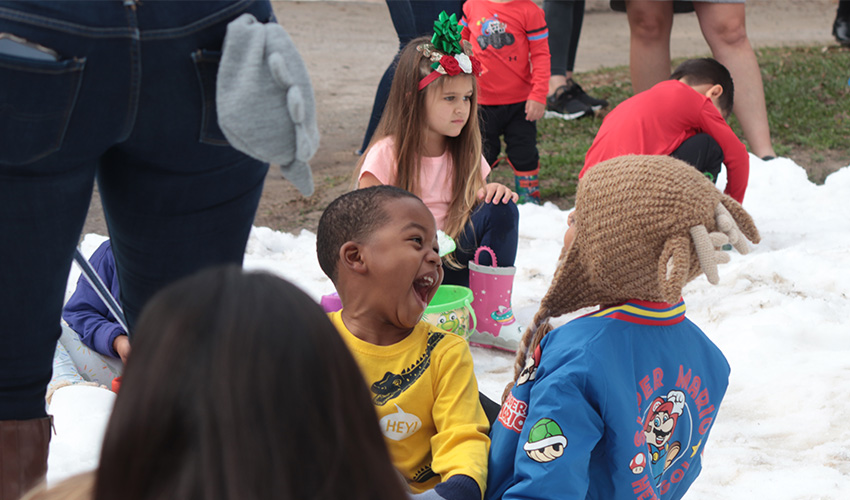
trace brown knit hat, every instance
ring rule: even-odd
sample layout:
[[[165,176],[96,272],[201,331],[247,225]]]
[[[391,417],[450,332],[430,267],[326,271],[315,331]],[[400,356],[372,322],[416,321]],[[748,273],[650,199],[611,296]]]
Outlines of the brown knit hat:
[[[576,235],[571,247],[563,249],[553,281],[523,339],[518,353],[517,364],[521,370],[527,356],[549,330],[548,320],[587,306],[612,305],[635,299],[660,302],[677,303],[686,283],[704,272],[712,284],[718,283],[717,263],[729,261],[728,253],[717,250],[725,243],[730,243],[741,253],[748,253],[747,239],[757,244],[760,238],[752,219],[735,200],[719,191],[705,176],[688,164],[667,156],[646,156],[630,155],[609,160],[591,168],[579,183],[575,211]]]

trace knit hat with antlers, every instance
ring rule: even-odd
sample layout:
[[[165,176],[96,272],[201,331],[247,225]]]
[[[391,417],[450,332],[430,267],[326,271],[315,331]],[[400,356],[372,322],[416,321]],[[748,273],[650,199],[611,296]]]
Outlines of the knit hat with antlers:
[[[523,336],[515,365],[516,378],[542,338],[551,329],[549,319],[589,306],[607,306],[635,300],[675,303],[680,299],[684,285],[704,272],[712,285],[719,282],[717,264],[730,261],[729,254],[720,249],[729,242],[742,254],[749,253],[748,240],[756,244],[761,240],[752,219],[738,202],[720,192],[708,179],[690,165],[668,156],[644,156],[632,155],[615,158],[599,164],[590,169],[579,183],[575,208],[576,235],[572,245],[562,250],[557,271],[537,313]]]

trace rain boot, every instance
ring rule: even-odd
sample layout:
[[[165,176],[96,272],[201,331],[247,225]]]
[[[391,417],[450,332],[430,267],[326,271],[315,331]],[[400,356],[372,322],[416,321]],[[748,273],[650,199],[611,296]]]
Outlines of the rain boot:
[[[472,306],[478,321],[476,331],[472,333],[469,339],[470,344],[485,347],[491,347],[512,352],[517,350],[524,329],[516,320],[512,312],[511,299],[513,281],[516,267],[498,267],[495,253],[489,247],[483,246],[476,250],[473,261],[469,262],[469,283],[474,295]],[[491,254],[493,266],[479,265],[479,255],[483,250]]]
[[[27,492],[45,479],[47,470],[47,462],[52,422],[50,417],[28,420],[10,420],[0,421],[0,500],[17,500]]]
[[[515,191],[519,195],[518,204],[532,203],[530,204],[540,205],[541,201],[539,187],[539,167],[533,171],[523,172],[514,169],[515,177]]]

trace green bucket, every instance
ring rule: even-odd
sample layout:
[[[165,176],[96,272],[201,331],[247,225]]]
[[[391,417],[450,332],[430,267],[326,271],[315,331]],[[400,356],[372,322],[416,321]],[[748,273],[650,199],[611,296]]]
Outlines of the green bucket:
[[[423,319],[427,322],[442,329],[459,335],[467,340],[476,327],[477,321],[471,305],[473,300],[473,291],[466,287],[455,285],[441,285],[433,298],[424,312]]]

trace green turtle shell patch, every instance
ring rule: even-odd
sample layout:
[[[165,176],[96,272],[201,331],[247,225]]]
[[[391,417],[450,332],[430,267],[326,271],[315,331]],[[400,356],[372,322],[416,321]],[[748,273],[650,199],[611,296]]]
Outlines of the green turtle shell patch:
[[[567,446],[567,439],[564,435],[560,427],[554,420],[547,418],[542,418],[530,429],[528,440],[523,447],[529,458],[541,463],[550,462],[563,455],[565,447]]]

